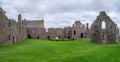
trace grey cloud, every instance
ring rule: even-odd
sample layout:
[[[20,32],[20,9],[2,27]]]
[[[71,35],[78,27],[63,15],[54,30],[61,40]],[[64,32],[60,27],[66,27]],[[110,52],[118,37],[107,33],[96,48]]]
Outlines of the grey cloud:
[[[29,19],[45,19],[45,25],[47,28],[50,27],[61,27],[70,26],[75,22],[73,21],[79,20],[83,23],[90,23],[90,24],[95,20],[97,15],[98,15],[100,11],[106,11],[115,22],[118,23],[120,23],[119,20],[120,20],[119,16],[120,12],[119,6],[120,8],[119,0],[98,0],[100,1],[96,0],[13,0],[15,1],[11,0],[0,0],[0,4],[7,13],[5,14],[10,18],[18,19],[17,18],[17,16],[20,12],[24,18]],[[119,28],[120,26],[119,24],[118,24]]]

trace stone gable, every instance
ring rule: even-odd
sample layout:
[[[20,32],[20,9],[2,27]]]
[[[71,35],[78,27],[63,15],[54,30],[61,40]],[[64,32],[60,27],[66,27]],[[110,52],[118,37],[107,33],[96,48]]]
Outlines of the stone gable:
[[[119,34],[119,30],[117,26],[118,25],[114,23],[111,19],[105,12],[106,11],[101,11],[103,12],[100,12],[99,16],[97,18],[94,22],[91,27],[91,40],[96,43],[104,43],[102,44],[111,43],[117,43],[118,42]],[[105,24],[104,28],[101,27],[103,26],[102,23],[106,23]]]

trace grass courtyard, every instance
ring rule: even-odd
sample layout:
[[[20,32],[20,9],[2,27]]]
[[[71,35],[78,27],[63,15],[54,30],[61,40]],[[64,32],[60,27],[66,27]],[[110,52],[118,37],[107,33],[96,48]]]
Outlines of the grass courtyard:
[[[60,41],[58,42],[46,40],[29,39],[28,39],[26,40],[25,40],[19,43],[14,45],[0,46],[0,62],[120,62],[120,44],[106,44],[108,45],[95,44],[91,42],[88,40],[82,40],[66,41]]]

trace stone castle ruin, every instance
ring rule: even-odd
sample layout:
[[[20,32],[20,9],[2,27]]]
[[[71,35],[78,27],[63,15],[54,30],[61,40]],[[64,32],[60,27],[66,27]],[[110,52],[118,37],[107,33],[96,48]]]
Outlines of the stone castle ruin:
[[[77,21],[73,24],[72,29],[72,37],[73,39],[86,38],[86,34],[85,36],[86,29],[85,25],[80,22],[81,21]]]
[[[114,23],[111,19],[105,12],[106,11],[102,11],[102,13],[101,11],[98,17],[97,15],[97,18],[94,22],[91,27],[91,40],[96,43],[104,43],[102,44],[111,43],[118,43],[119,37],[119,27],[118,29],[117,24]]]
[[[6,15],[4,14],[6,13],[0,6],[0,45],[11,44],[17,43],[18,42],[22,40],[27,38],[27,27],[25,26],[27,26],[25,18],[23,21],[21,15],[18,15],[18,22],[16,22],[16,21],[12,19],[8,19]]]
[[[62,28],[48,28],[46,32],[46,30],[44,26],[44,22],[43,18],[42,20],[25,20],[27,19],[22,20],[22,18],[21,14],[18,15],[18,19],[17,23],[16,20],[12,19],[8,19],[6,15],[4,14],[6,13],[0,6],[0,45],[10,44],[14,44],[18,42],[27,38],[45,39],[55,39],[57,37],[60,39],[91,39],[93,42],[98,43],[104,43],[102,44],[111,43],[118,43],[119,39],[119,30],[117,26],[104,11],[100,12],[100,14],[94,22],[91,27],[92,28],[89,28],[89,24],[87,23],[86,25],[81,23],[80,21],[75,21],[75,23],[71,26],[66,27]]]
[[[53,39],[55,39],[57,37],[60,39],[82,39],[91,38],[87,35],[86,34],[87,31],[86,30],[90,28],[86,28],[86,26],[79,21],[75,21],[75,22],[72,27],[70,26],[63,28],[48,28],[47,36],[48,36]]]

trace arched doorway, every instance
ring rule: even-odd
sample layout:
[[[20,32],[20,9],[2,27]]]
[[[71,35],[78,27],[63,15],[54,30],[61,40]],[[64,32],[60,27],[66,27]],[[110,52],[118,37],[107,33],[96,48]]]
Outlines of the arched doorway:
[[[106,30],[106,25],[105,21],[102,21],[101,25],[102,33],[102,43],[106,44],[107,39]]]

